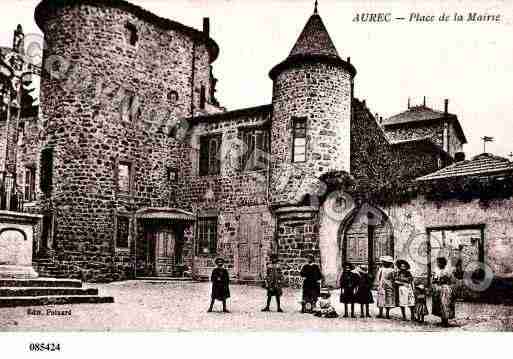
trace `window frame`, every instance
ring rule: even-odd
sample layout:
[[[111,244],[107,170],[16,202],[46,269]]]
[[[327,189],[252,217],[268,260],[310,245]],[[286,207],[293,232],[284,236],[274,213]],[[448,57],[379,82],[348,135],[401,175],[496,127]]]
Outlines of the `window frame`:
[[[28,165],[30,166],[25,166],[24,175],[24,200],[27,202],[34,202],[36,199],[36,167],[33,165]],[[30,173],[29,179],[30,177],[30,180],[28,184],[27,177],[27,173]]]
[[[130,161],[123,160],[120,160],[116,161],[116,176],[117,192],[122,195],[128,195],[128,196],[132,194],[133,184],[133,163]],[[121,166],[126,166],[128,169],[128,190],[126,191],[121,188],[120,173],[121,175]]]
[[[196,256],[213,256],[217,255],[218,237],[218,230],[219,222],[217,216],[203,216],[198,218],[197,223],[197,232],[196,245],[195,252]],[[208,249],[208,252],[207,252],[203,249]],[[206,242],[206,246],[204,245]]]
[[[139,41],[139,31],[136,25],[130,22],[125,23],[126,37],[127,35],[125,43],[130,46],[135,47],[137,47],[137,45]]]
[[[291,163],[307,163],[307,135],[308,127],[307,122],[307,117],[292,117],[292,152]],[[296,152],[297,148],[296,141],[298,139],[304,139],[304,145],[300,147],[304,147],[304,160],[296,160],[297,153]],[[304,136],[298,136],[297,132],[300,130],[304,130]],[[298,128],[297,124],[301,124],[299,123],[304,123],[304,127]]]
[[[130,248],[131,231],[130,229],[131,225],[131,221],[129,216],[127,215],[123,215],[117,214],[116,216],[115,237],[115,247],[116,251],[128,251]],[[127,221],[126,243],[126,248],[125,246],[121,246],[119,245],[120,241],[120,220]],[[123,242],[125,241],[124,239]]]
[[[200,135],[199,144],[199,168],[198,172],[199,176],[212,176],[221,174],[221,164],[222,166],[220,155],[222,144],[222,134],[210,134],[201,136]],[[214,158],[212,159],[212,141],[217,141],[216,152],[217,153],[213,154]],[[207,145],[206,150],[204,147],[205,143]],[[206,158],[204,157],[206,154]]]
[[[265,158],[265,161],[261,161],[262,153],[270,155],[270,129],[266,126],[253,126],[249,127],[245,127],[239,128],[238,133],[239,138],[244,145],[245,150],[240,156],[240,162],[239,164],[240,172],[244,172],[263,171],[268,169],[270,158]],[[261,144],[262,148],[258,148],[258,135],[259,131],[262,135],[262,139]],[[248,133],[252,139],[249,144],[246,140]],[[252,161],[251,167],[248,169],[248,162]],[[264,164],[263,168],[258,167],[258,164]]]

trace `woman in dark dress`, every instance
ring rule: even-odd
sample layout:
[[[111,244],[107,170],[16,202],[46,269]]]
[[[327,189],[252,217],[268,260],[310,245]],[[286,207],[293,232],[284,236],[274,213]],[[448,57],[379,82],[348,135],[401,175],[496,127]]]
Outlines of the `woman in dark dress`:
[[[454,285],[455,281],[454,276],[451,270],[447,268],[447,259],[443,257],[439,257],[437,260],[437,267],[433,273],[432,284],[433,291],[432,296],[432,314],[441,318],[442,324],[445,328],[449,326],[449,320],[455,318],[455,304]]]
[[[356,291],[356,302],[360,304],[360,315],[363,319],[365,316],[370,319],[369,304],[371,303],[375,303],[371,292],[373,280],[371,276],[368,272],[368,267],[363,265],[358,267],[359,274],[359,278],[358,285]],[[364,312],[364,306],[365,308],[365,315]]]
[[[323,278],[319,267],[317,264],[313,263],[314,259],[313,255],[307,255],[308,263],[303,266],[300,275],[304,278],[303,282],[302,303],[302,307],[301,312],[303,313],[312,311],[320,295],[320,285],[319,281]]]
[[[226,307],[226,299],[230,297],[229,282],[229,275],[228,271],[224,267],[224,259],[218,258],[214,261],[217,266],[212,272],[211,279],[212,284],[211,301],[210,306],[207,312],[212,312],[215,300],[222,301],[223,308],[223,312],[229,313]]]
[[[347,261],[344,265],[342,274],[340,280],[340,286],[341,290],[340,297],[340,302],[344,304],[344,318],[348,318],[348,304],[351,304],[351,317],[355,319],[354,309],[354,305],[356,298],[355,291],[358,285],[359,277],[356,273],[352,272],[354,268],[352,264]]]

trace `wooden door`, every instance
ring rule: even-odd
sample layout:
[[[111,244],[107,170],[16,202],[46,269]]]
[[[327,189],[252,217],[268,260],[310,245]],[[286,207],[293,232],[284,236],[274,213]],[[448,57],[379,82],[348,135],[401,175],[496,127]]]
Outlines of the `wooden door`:
[[[252,213],[250,214],[241,214],[240,220],[238,250],[238,260],[239,278],[245,280],[257,280],[261,278],[262,254],[262,238],[261,217],[261,213]]]
[[[171,229],[159,231],[155,233],[155,271],[156,276],[173,276],[173,269],[175,262],[175,255],[174,251],[176,238],[174,231]]]

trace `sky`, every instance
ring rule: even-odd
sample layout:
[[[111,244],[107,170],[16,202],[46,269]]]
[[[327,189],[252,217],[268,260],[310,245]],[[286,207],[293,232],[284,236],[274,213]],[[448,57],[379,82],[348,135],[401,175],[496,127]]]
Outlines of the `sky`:
[[[356,67],[355,94],[359,99],[365,99],[370,110],[386,118],[407,109],[408,97],[413,105],[421,104],[425,95],[428,107],[443,110],[443,99],[449,98],[449,112],[457,114],[469,143],[463,147],[468,158],[483,152],[482,136],[493,136],[496,142],[487,144],[486,151],[506,157],[513,152],[513,1],[459,0],[431,0],[425,1],[403,0],[319,0],[319,12],[341,57],[351,57],[351,63]],[[130,0],[135,4],[145,8],[158,15],[201,29],[203,17],[211,17],[211,35],[220,46],[220,55],[214,64],[214,75],[219,79],[217,97],[221,104],[229,110],[271,103],[272,83],[268,75],[271,68],[287,56],[313,10],[314,0],[265,0],[261,1],[233,0]],[[34,9],[40,0],[1,0],[0,7],[3,17],[0,27],[0,46],[11,46],[12,32],[19,22],[27,33],[41,33],[33,20]],[[406,20],[394,20],[389,23],[361,23],[353,21],[356,14],[375,12],[391,13],[393,18],[405,16]],[[469,12],[502,16],[499,22],[452,22],[455,13],[462,14],[466,20]],[[443,12],[451,18],[449,22],[409,22],[411,13],[423,16],[435,16],[436,21]]]

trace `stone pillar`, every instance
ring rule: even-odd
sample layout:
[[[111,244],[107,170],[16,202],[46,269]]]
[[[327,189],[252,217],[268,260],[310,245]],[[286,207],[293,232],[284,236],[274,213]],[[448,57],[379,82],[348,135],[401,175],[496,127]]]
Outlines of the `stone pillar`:
[[[32,265],[33,246],[34,238],[34,227],[42,222],[42,215],[37,215],[6,211],[0,211],[0,278],[17,278],[21,279],[34,278],[39,277]]]

